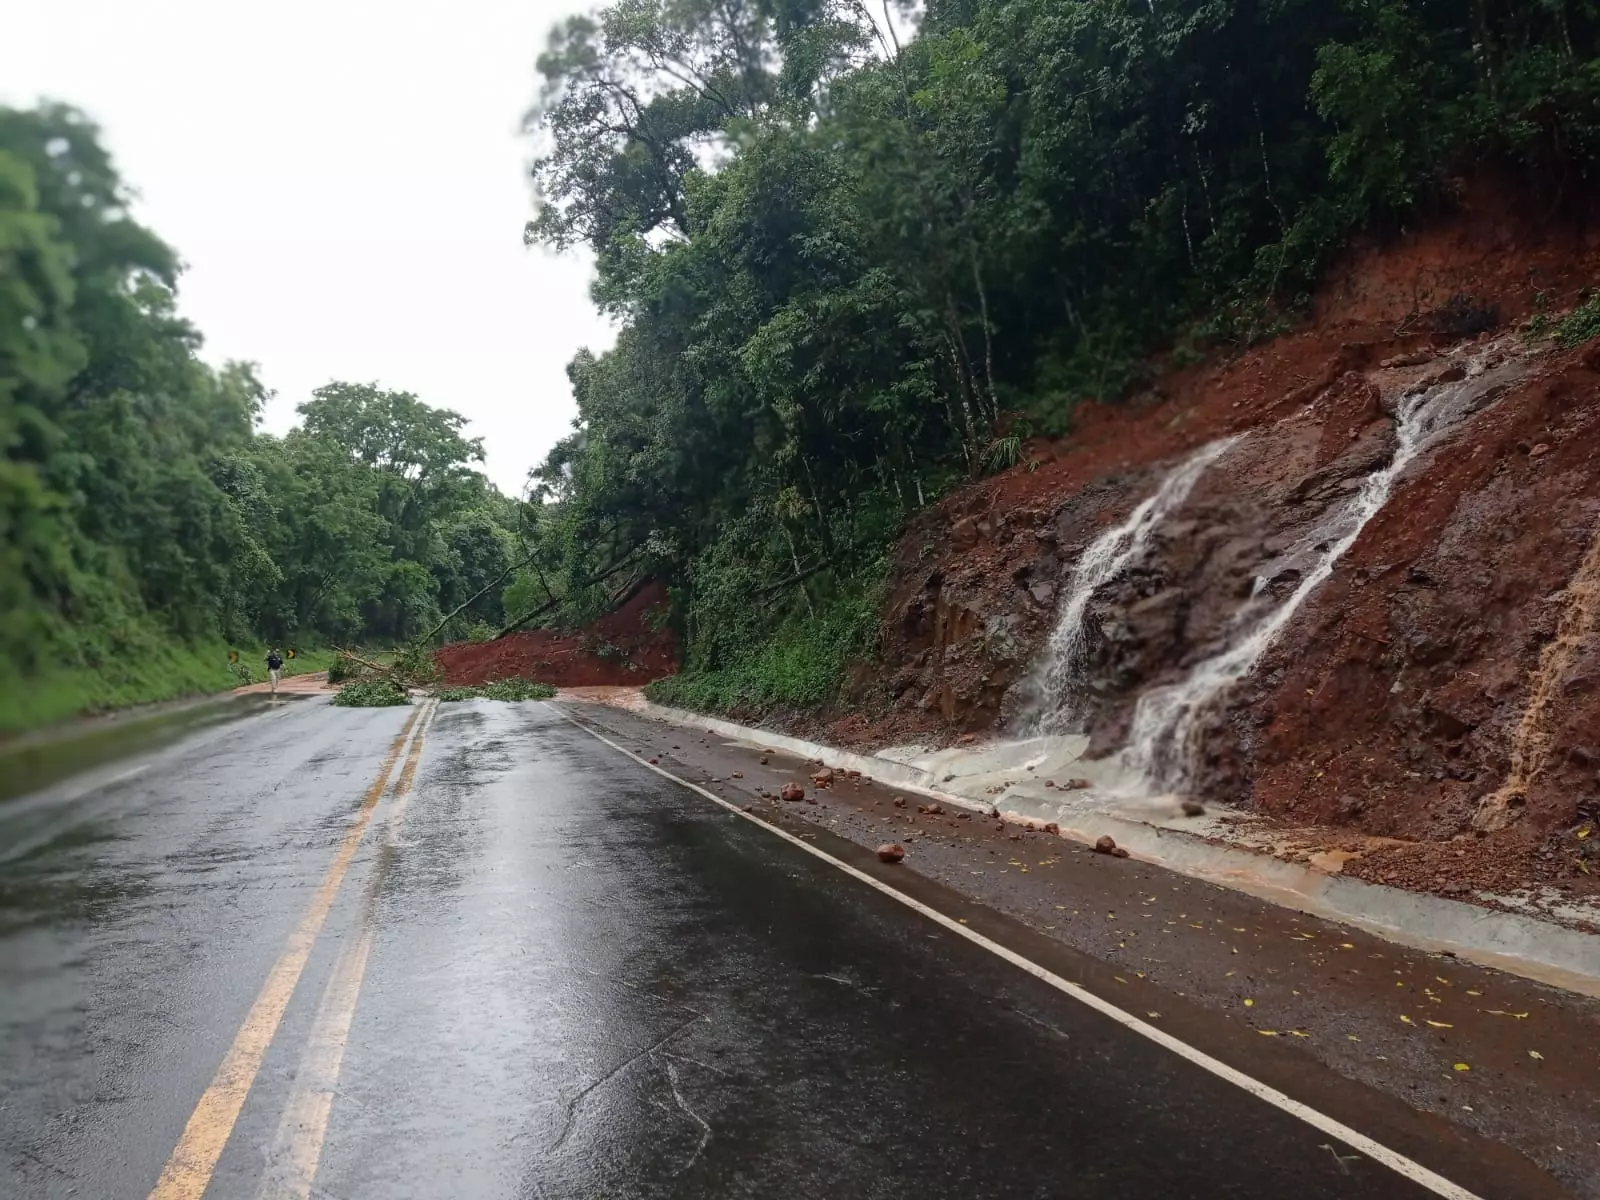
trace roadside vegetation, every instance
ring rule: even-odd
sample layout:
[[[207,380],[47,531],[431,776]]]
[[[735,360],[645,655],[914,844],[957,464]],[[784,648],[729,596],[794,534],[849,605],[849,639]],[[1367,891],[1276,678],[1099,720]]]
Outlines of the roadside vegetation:
[[[68,107],[50,105],[0,111],[0,735],[78,714],[228,687],[265,676],[265,645],[297,648],[290,670],[310,668],[317,647],[400,643],[425,634],[448,638],[502,622],[501,589],[522,557],[522,505],[498,493],[477,469],[483,451],[458,414],[372,384],[332,382],[300,404],[298,428],[278,438],[256,428],[269,396],[247,362],[212,368],[199,358],[200,334],[176,314],[177,253],[129,216],[130,197],[90,120]]]

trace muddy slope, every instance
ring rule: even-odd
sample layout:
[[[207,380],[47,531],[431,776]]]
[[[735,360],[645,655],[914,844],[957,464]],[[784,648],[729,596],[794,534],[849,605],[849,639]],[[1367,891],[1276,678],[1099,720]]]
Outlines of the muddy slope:
[[[1033,675],[1083,550],[1153,492],[1178,463],[1214,438],[1240,437],[1151,537],[1144,555],[1091,597],[1073,710],[1098,755],[1127,750],[1140,697],[1192,678],[1314,572],[1340,517],[1394,458],[1407,404],[1448,392],[1452,416],[1392,480],[1381,506],[1274,635],[1248,673],[1196,716],[1192,740],[1156,755],[1163,784],[1302,824],[1333,825],[1400,840],[1349,868],[1390,882],[1445,884],[1463,873],[1490,887],[1542,881],[1585,891],[1600,875],[1600,829],[1590,838],[1600,781],[1600,343],[1561,354],[1525,332],[1531,315],[1568,309],[1600,274],[1600,241],[1575,227],[1529,231],[1509,204],[1493,200],[1397,245],[1358,253],[1328,287],[1309,326],[1222,365],[1169,376],[1148,394],[1118,406],[1086,406],[1068,440],[1030,448],[1031,463],[948,498],[904,538],[885,624],[887,671],[852,697],[882,719],[839,727],[852,740],[942,739],[959,730],[1018,731],[1040,702]]]
[[[664,587],[654,581],[616,610],[580,631],[526,630],[486,643],[459,643],[443,647],[435,654],[447,686],[476,685],[507,678],[526,678],[560,687],[619,685],[640,685],[674,672],[678,657],[675,638],[666,621],[668,603]]]

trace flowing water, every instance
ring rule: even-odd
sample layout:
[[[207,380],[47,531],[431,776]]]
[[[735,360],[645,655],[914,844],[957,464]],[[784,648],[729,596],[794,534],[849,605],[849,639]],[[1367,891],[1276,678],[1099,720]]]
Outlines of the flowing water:
[[[1122,523],[1100,535],[1083,553],[1073,570],[1057,622],[1030,682],[1030,701],[1021,725],[1026,736],[1040,736],[1073,732],[1081,716],[1077,702],[1084,682],[1082,675],[1088,639],[1084,621],[1088,605],[1095,592],[1118,577],[1143,556],[1153,530],[1183,503],[1205,469],[1239,439],[1235,437],[1210,442],[1172,471],[1153,494],[1138,505]]]
[[[1306,540],[1314,555],[1294,591],[1277,603],[1258,587],[1253,611],[1236,624],[1237,635],[1221,651],[1195,665],[1180,683],[1148,689],[1138,700],[1124,764],[1145,790],[1176,792],[1190,791],[1199,722],[1223,693],[1250,673],[1308,596],[1325,581],[1370,520],[1386,503],[1399,476],[1424,448],[1494,396],[1484,365],[1491,351],[1483,351],[1465,363],[1466,377],[1403,396],[1396,416],[1398,444],[1389,462],[1369,475],[1349,502],[1336,507]],[[1515,361],[1493,373],[1507,378],[1522,373]]]

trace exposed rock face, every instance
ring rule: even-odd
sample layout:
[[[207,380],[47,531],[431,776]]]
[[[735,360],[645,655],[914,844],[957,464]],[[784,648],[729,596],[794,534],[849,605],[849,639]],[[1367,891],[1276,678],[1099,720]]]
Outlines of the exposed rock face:
[[[884,708],[879,741],[1011,727],[1034,698],[1026,685],[1085,547],[1150,496],[1173,465],[1213,438],[1244,434],[1152,535],[1140,560],[1095,592],[1085,610],[1086,658],[1074,707],[1097,755],[1121,751],[1141,694],[1183,678],[1235,639],[1252,614],[1295,593],[1328,549],[1318,536],[1395,456],[1397,417],[1419,391],[1459,381],[1462,410],[1392,481],[1384,502],[1246,673],[1199,720],[1188,790],[1194,799],[1242,804],[1297,821],[1355,826],[1370,833],[1430,842],[1507,830],[1527,849],[1563,834],[1600,795],[1600,350],[1559,352],[1500,330],[1467,344],[1434,334],[1393,251],[1351,267],[1310,326],[1224,365],[1164,380],[1165,400],[1083,408],[1065,442],[1029,447],[1035,462],[959,492],[928,513],[903,541],[884,629],[885,671],[858,696]],[[1527,246],[1478,227],[1448,231],[1401,250],[1444,297],[1471,292],[1512,318],[1528,311],[1538,289],[1569,303],[1600,262],[1600,249],[1576,235]]]

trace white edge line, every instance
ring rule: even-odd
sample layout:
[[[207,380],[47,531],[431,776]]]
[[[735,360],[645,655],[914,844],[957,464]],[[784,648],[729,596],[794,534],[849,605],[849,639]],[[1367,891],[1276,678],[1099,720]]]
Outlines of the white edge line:
[[[738,806],[650,762],[580,722],[558,706],[551,705],[564,720],[632,760],[788,842],[1012,964],[1081,1003],[1199,1067],[1366,1155],[1407,1179],[1448,1200],[1478,1200],[1482,1198],[1386,1146],[1192,1046],[938,911],[779,827],[744,811]]]

